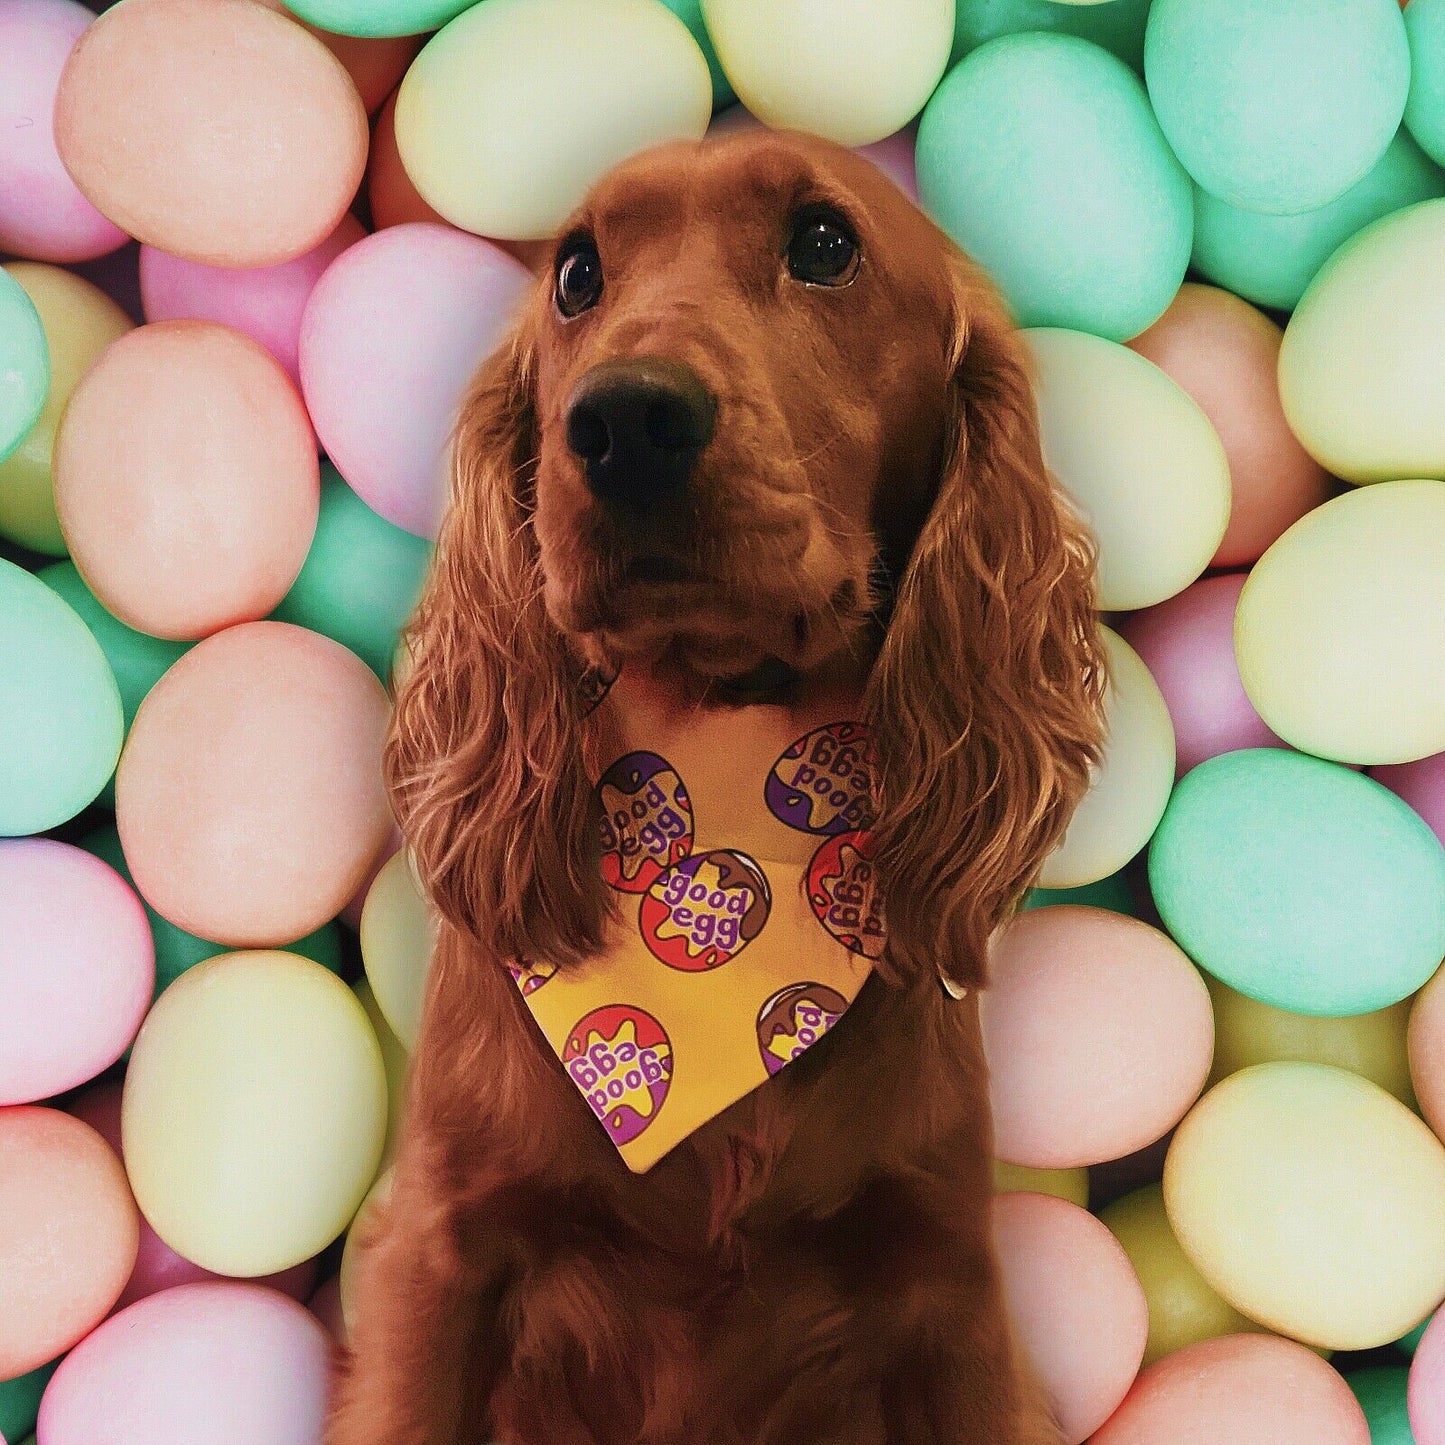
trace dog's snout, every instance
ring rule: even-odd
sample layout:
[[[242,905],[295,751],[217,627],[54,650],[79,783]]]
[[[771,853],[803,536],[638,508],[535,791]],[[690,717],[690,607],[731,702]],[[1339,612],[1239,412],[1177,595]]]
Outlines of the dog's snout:
[[[691,367],[659,358],[638,358],[599,364],[590,369],[577,384],[566,407],[566,436],[569,447],[582,461],[589,489],[606,501],[624,501],[640,509],[685,486],[700,455],[713,436],[717,401]]]

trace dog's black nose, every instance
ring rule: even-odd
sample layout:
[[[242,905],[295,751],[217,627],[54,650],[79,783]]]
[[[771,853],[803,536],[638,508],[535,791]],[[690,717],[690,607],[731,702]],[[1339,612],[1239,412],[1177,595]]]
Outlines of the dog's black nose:
[[[625,501],[640,510],[683,487],[714,432],[716,401],[696,373],[687,366],[659,358],[634,358],[599,364],[585,373],[574,389],[566,409],[566,435],[569,447],[582,460],[589,489],[605,501]]]

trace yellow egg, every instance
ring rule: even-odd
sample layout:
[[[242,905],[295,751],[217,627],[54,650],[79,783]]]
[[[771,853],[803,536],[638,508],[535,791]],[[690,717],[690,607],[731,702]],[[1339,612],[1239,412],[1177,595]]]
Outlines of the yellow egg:
[[[1279,1060],[1294,1060],[1333,1065],[1371,1080],[1410,1108],[1417,1107],[1409,1071],[1407,1032],[1411,1003],[1408,999],[1383,1009],[1348,1017],[1318,1017],[1287,1012],[1249,998],[1207,974],[1203,975],[1214,1005],[1215,1047],[1209,1087],[1248,1066]]]
[[[395,138],[407,174],[425,201],[454,225],[495,238],[530,239],[552,235],[594,181],[627,156],[665,140],[701,137],[711,115],[712,87],[706,60],[684,24],[657,0],[488,0],[465,11],[430,40],[409,70],[397,96]]]
[[[1163,1186],[1168,1218],[1182,1249],[1211,1286],[1237,1310],[1271,1329],[1309,1344],[1348,1350],[1371,1349],[1399,1338],[1445,1297],[1445,1149],[1422,1121],[1377,1085],[1343,1070],[1316,1063],[1274,1062],[1247,1068],[1214,1087],[1179,1126],[1166,1159]]]
[[[14,452],[0,462],[0,535],[47,556],[65,556],[67,549],[56,514],[51,479],[52,452],[61,416],[80,378],[111,342],[134,328],[129,318],[115,302],[86,280],[55,265],[15,261],[4,268],[28,294],[41,319],[51,358],[51,385],[40,416]]]
[[[409,1055],[382,1014],[369,982],[363,978],[352,984],[353,990],[371,1022],[381,1051],[387,1084],[387,1127],[378,1173],[388,1168],[395,1158],[404,1112]]]
[[[1241,680],[1251,703],[1272,730],[1295,748],[1338,762],[1361,764],[1403,763],[1445,751],[1445,483],[1426,479],[1388,482],[1339,496],[1301,518],[1258,561],[1240,595],[1233,635]]]
[[[1307,450],[1333,474],[1356,483],[1411,477],[1445,477],[1445,264],[1445,198],[1402,209],[1358,233],[1335,252],[1305,292],[1287,327],[1279,361],[1280,395],[1289,424]]]
[[[1156,365],[1118,343],[1078,332],[1044,327],[1024,332],[1036,364],[1036,382],[1044,458],[1066,491],[1079,504],[1098,540],[1098,606],[1105,611],[1138,609],[1156,604],[1181,592],[1205,571],[1224,536],[1230,516],[1230,477],[1225,451],[1211,423],[1193,399]]]
[[[1257,1331],[1261,1328],[1236,1311],[1205,1280],[1183,1252],[1168,1222],[1161,1184],[1151,1184],[1108,1205],[1098,1216],[1124,1247],[1144,1290],[1149,1312],[1149,1330],[1144,1359],[1145,1365],[1198,1341],[1222,1335]]]
[[[373,1207],[383,1206],[390,1200],[394,1183],[394,1169],[388,1168],[378,1176],[355,1215],[345,1239],[339,1273],[339,1285],[343,1320],[348,1336],[354,1327],[356,1280],[360,1251],[360,1240]]]
[[[186,1259],[217,1273],[248,1278],[280,1271],[316,1255],[345,1229],[375,1176],[386,1130],[387,1088],[381,1052],[361,1004],[340,979],[309,959],[277,950],[223,954],[195,965],[168,988],[153,1007],[134,1045],[123,1097],[123,1150],[132,1188],[144,1215],[163,1240]]]
[[[1037,886],[1053,889],[1078,887],[1098,881],[1117,871],[1147,844],[1164,813],[1174,783],[1175,741],[1171,718],[1159,688],[1137,653],[1112,630],[1100,628],[1107,652],[1110,677],[1105,703],[1109,732],[1101,767],[1095,770],[1091,787],[1077,809],[1060,844],[1045,861]]]
[[[1087,1209],[1089,1186],[1088,1170],[1084,1167],[1061,1169],[1036,1169],[995,1160],[992,1168],[995,1193],[1028,1192],[1048,1194]]]
[[[870,0],[702,0],[706,26],[728,78],[746,108],[768,125],[824,135],[849,147],[872,143],[897,131],[921,111],[947,67],[954,36],[954,6],[951,0],[891,0],[886,6]]]
[[[415,1044],[420,1026],[427,976],[435,941],[435,918],[425,903],[411,867],[406,848],[395,853],[375,876],[362,909],[359,934],[364,965],[379,1007],[405,1049],[410,1050]]]

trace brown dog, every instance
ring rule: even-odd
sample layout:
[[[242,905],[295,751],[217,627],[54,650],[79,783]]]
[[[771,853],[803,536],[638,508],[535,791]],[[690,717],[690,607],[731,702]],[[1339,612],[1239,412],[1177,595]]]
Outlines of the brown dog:
[[[1092,607],[1092,544],[1045,474],[1022,350],[999,299],[973,266],[871,163],[817,139],[767,132],[656,149],[602,180],[571,221],[510,344],[483,368],[461,411],[451,509],[417,620],[387,759],[397,812],[442,921],[392,1200],[363,1251],[358,1317],[327,1440],[338,1445],[1040,1445],[1059,1436],[1026,1387],[1006,1326],[990,1239],[991,1133],[976,1004],[992,930],[1014,907],[1063,831],[1101,749],[1104,665]],[[582,671],[637,659],[699,707],[783,702],[815,673],[856,671],[874,747],[875,861],[888,919],[887,948],[847,1014],[813,1049],[699,1128],[645,1173],[630,1173],[536,1026],[504,964],[541,958],[565,971],[597,953],[616,906],[600,876]],[[960,1002],[939,986],[940,973],[971,991]]]

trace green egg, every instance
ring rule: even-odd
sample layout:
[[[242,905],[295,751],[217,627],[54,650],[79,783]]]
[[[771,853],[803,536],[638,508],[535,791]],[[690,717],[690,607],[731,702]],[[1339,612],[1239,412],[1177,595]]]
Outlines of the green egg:
[[[1436,162],[1445,165],[1445,0],[1412,0],[1403,14],[1411,55],[1411,82],[1403,120],[1420,145]]]
[[[1119,871],[1093,883],[1074,888],[1057,889],[1035,888],[1025,897],[1021,911],[1050,906],[1071,904],[1090,906],[1134,917],[1138,917],[1138,909],[1128,882],[1123,873]]]
[[[952,64],[986,42],[1004,35],[1028,31],[1052,31],[1074,35],[1090,41],[1115,54],[1139,74],[1143,72],[1144,36],[1151,0],[1109,0],[1105,3],[1065,4],[1055,0],[957,0]]]
[[[1282,749],[1249,749],[1219,755],[1195,767],[1178,783],[1150,846],[1147,871],[1159,913],[1170,933],[1198,964],[1237,992],[1292,1013],[1339,1017],[1382,1009],[1412,994],[1433,975],[1445,951],[1445,849],[1418,814],[1377,782],[1338,764]]]
[[[1351,1372],[1345,1378],[1364,1412],[1370,1431],[1370,1445],[1415,1445],[1415,1439],[1410,1426],[1407,1407],[1408,1368],[1399,1366],[1377,1366]]]
[[[60,1362],[56,1360],[24,1375],[0,1382],[0,1435],[6,1440],[18,1440],[35,1426],[42,1394]]]

